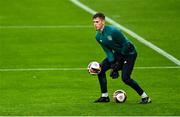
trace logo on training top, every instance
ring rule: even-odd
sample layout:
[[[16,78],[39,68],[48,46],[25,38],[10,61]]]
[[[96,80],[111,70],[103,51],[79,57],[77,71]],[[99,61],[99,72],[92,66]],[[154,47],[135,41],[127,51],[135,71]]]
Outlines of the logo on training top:
[[[108,35],[110,36],[107,37],[110,42],[112,40],[112,36]]]

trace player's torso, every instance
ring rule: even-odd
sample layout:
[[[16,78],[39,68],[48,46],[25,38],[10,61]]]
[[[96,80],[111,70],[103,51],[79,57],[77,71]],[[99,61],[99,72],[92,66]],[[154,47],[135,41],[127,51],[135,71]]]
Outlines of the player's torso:
[[[124,41],[127,41],[123,38],[124,39],[115,39],[115,35],[113,33],[114,30],[117,30],[110,26],[105,26],[103,32],[98,32],[96,36],[97,41],[103,45],[104,46],[105,46],[110,49],[115,50],[122,48],[123,44],[127,42]]]
[[[116,52],[126,54],[130,54],[124,51],[126,51],[126,47],[129,42],[130,44],[130,41],[120,32],[121,35],[118,38],[117,35],[113,32],[116,31],[117,31],[117,29],[113,27],[109,26],[105,26],[103,32],[98,32],[96,35],[96,40],[102,45]]]
[[[112,33],[110,32],[103,33],[105,32],[101,33],[103,32],[101,32],[97,34],[97,41],[103,45],[109,47],[110,47],[115,44],[115,42],[112,36]]]

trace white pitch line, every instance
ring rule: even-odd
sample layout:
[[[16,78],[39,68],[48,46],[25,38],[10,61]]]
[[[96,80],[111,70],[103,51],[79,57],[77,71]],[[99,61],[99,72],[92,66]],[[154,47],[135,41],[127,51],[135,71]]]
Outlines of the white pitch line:
[[[91,28],[94,26],[86,25],[64,25],[50,26],[32,26],[28,25],[30,26],[26,25],[27,26],[23,25],[25,26],[0,26],[0,29],[46,29],[47,27],[47,29],[62,28]]]
[[[4,68],[0,69],[1,72],[12,71],[74,71],[85,70],[88,68],[13,68],[15,69],[11,68],[13,69],[9,68],[11,69],[6,68],[2,69]]]
[[[13,68],[15,69],[11,68],[13,69],[9,68],[2,68],[1,67],[0,72],[9,72],[24,71],[80,71],[87,70],[87,68]],[[148,69],[179,69],[180,67],[178,66],[155,66],[153,67],[136,67],[133,69],[140,69],[142,70],[145,69],[143,70]]]
[[[180,67],[180,66],[153,66],[155,67],[151,66],[153,67],[135,67],[135,69],[179,69]]]
[[[140,42],[154,50],[165,57],[173,62],[177,65],[180,66],[180,60],[179,60],[170,54],[166,52],[150,42],[146,40],[142,37],[130,30],[118,23],[111,19],[112,18],[106,17],[106,21],[115,26],[119,28],[130,35],[136,39]],[[78,6],[84,10],[91,14],[94,14],[98,11],[93,10],[87,6],[81,3],[80,1],[76,0],[69,0],[73,3],[77,6]]]

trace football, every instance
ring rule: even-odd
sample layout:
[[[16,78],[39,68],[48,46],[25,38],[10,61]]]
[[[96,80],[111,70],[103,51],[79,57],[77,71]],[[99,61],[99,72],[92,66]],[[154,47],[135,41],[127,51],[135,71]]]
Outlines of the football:
[[[116,103],[122,103],[126,101],[127,97],[126,92],[123,90],[116,90],[113,94],[113,98]]]
[[[101,71],[101,67],[99,63],[95,61],[91,61],[93,62],[90,62],[87,69],[88,69],[89,74],[96,75],[100,73]]]

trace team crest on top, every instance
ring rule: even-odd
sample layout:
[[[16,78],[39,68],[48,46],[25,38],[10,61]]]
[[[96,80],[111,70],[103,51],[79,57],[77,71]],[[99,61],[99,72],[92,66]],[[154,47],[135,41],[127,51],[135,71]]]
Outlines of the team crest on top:
[[[112,40],[112,36],[110,35],[107,37],[110,42]]]

